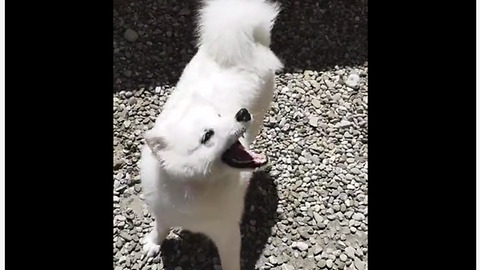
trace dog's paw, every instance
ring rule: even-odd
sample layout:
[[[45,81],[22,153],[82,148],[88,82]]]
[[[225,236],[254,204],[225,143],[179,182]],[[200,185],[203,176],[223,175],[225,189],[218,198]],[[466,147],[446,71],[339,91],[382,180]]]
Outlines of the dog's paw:
[[[155,243],[151,236],[152,235],[147,235],[146,237],[141,240],[141,244],[143,244],[143,250],[144,254],[147,258],[156,256],[160,251],[160,244]]]
[[[160,245],[154,243],[150,241],[146,241],[143,245],[143,251],[145,255],[147,258],[156,256],[160,251]]]

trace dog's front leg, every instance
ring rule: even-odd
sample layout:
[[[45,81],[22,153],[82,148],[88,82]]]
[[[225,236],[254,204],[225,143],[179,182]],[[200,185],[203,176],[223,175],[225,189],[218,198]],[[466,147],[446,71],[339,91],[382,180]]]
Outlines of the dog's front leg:
[[[144,253],[147,257],[151,257],[155,256],[159,253],[161,244],[167,236],[169,232],[170,228],[166,226],[156,218],[154,226],[151,232],[146,235],[142,240],[141,242],[143,245],[143,249]]]
[[[217,248],[219,254],[222,270],[240,270],[240,263],[241,241],[241,236],[239,224],[233,224],[229,223],[227,224],[223,224],[219,226],[213,226],[211,230],[207,234],[212,240],[215,244]]]

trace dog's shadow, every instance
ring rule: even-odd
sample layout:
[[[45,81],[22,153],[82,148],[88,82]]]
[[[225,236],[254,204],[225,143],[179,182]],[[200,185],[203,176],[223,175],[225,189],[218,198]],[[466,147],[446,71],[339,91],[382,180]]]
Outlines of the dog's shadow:
[[[246,196],[245,209],[241,224],[242,242],[241,259],[242,257],[242,270],[249,270],[255,269],[255,264],[259,259],[266,245],[268,239],[271,234],[271,229],[275,224],[277,220],[277,214],[278,196],[276,186],[273,180],[267,172],[263,171],[259,171],[253,174]],[[191,269],[208,270],[215,269],[214,266],[220,264],[218,252],[212,241],[202,234],[194,234],[187,231],[182,231],[181,236],[182,240],[175,240],[167,239],[162,244],[161,253],[164,269],[171,270],[175,270],[176,267],[181,266],[183,270]]]

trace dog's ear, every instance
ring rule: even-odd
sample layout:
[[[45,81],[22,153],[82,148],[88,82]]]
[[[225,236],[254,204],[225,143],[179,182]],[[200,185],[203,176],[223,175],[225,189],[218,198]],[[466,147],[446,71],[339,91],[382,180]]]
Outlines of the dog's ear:
[[[159,135],[154,130],[150,130],[145,132],[145,136],[144,137],[147,145],[154,154],[156,154],[167,146],[165,139]]]

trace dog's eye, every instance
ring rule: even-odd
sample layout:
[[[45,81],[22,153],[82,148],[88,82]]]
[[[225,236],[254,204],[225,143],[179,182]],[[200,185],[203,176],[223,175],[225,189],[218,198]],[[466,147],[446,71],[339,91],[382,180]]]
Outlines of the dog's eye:
[[[203,144],[207,142],[214,134],[214,131],[211,129],[207,130],[206,130],[201,139],[201,143]]]

